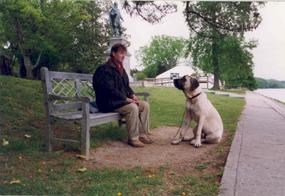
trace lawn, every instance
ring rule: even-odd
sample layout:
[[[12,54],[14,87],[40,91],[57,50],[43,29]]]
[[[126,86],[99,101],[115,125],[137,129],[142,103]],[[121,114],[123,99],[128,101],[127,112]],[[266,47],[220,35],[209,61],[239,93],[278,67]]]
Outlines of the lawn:
[[[177,174],[165,166],[155,170],[148,170],[143,168],[125,169],[99,169],[82,172],[77,170],[83,167],[83,162],[75,156],[76,152],[72,151],[68,152],[61,150],[49,153],[44,152],[42,146],[42,133],[44,126],[44,116],[41,83],[37,81],[33,81],[9,77],[0,77],[0,136],[1,140],[0,147],[0,194],[30,194],[37,195],[42,194],[109,195],[217,195],[221,176],[225,162],[237,123],[240,114],[244,105],[244,100],[208,94],[208,96],[220,113],[223,119],[227,140],[218,145],[216,149],[209,156],[213,161],[205,160],[199,161],[186,172],[182,174]],[[137,92],[145,91],[150,93],[151,117],[151,127],[170,126],[180,126],[184,108],[184,98],[183,93],[173,88],[137,88]],[[119,128],[115,122],[91,129],[91,147],[95,148],[106,141],[121,139],[127,136],[125,128]],[[3,140],[8,141],[9,145],[3,145]]]

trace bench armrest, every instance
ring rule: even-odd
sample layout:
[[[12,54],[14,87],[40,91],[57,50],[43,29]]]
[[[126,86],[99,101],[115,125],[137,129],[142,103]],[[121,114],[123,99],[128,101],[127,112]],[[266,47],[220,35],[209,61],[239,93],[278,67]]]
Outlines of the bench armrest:
[[[148,101],[148,96],[149,98],[150,94],[146,92],[142,92],[140,93],[135,93],[136,96],[140,96],[144,97],[144,99],[143,97],[144,101]]]
[[[48,94],[48,100],[53,101],[57,100],[70,101],[80,101],[85,103],[89,103],[90,102],[90,98],[88,97],[79,96],[73,97],[61,96],[52,94]]]

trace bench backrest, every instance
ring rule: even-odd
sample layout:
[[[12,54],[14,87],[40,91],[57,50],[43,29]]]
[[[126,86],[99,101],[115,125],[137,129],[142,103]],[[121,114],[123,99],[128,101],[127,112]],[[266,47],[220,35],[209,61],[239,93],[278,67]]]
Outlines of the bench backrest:
[[[63,109],[77,109],[81,107],[80,103],[76,103],[67,101],[62,102],[58,101],[50,102],[48,99],[48,95],[55,95],[69,97],[79,97],[84,96],[88,97],[92,100],[96,99],[95,98],[94,91],[92,85],[92,74],[82,74],[76,73],[60,72],[50,71],[44,66],[41,70],[41,77],[43,86],[44,96],[49,108],[53,112],[59,111]]]
[[[45,82],[46,88],[47,93],[62,96],[72,97],[75,96],[86,96],[95,98],[94,97],[94,91],[92,85],[92,74],[83,74],[75,73],[61,72],[49,71],[46,67],[42,68],[42,78]]]

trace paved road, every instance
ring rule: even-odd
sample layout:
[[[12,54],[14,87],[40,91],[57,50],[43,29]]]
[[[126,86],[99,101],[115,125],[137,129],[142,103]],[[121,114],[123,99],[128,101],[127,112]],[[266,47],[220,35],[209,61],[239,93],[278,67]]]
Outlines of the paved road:
[[[246,93],[246,105],[240,119],[227,161],[220,189],[220,196],[285,196],[285,105],[255,93]]]

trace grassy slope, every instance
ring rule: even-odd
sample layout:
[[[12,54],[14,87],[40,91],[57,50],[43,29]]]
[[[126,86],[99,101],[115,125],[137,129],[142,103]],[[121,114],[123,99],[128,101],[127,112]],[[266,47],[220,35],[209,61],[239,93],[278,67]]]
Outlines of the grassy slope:
[[[167,168],[162,168],[159,170],[150,172],[139,168],[130,170],[110,169],[83,172],[82,174],[76,170],[81,167],[83,163],[75,158],[74,152],[66,153],[59,151],[51,153],[42,152],[42,141],[41,137],[44,124],[44,116],[42,104],[42,92],[40,82],[36,81],[32,81],[9,77],[0,77],[0,129],[1,144],[3,138],[9,141],[9,145],[5,146],[0,145],[0,194],[86,194],[115,195],[121,191],[123,195],[136,193],[140,195],[146,194],[153,195],[158,195],[161,193],[181,194],[183,192],[191,193],[191,195],[216,195],[218,190],[219,183],[217,177],[221,175],[223,160],[220,160],[219,170],[211,173],[203,172],[205,168],[209,167],[209,163],[198,163],[196,169],[198,175],[187,173],[183,178],[179,178],[178,184],[174,183],[171,187],[166,183],[167,179],[165,175]],[[151,107],[151,124],[152,128],[166,125],[175,126],[179,126],[183,114],[184,98],[182,93],[172,88],[146,88],[135,90],[140,91],[148,91],[151,95],[150,101]],[[245,101],[221,96],[208,95],[221,114],[230,139],[234,132],[238,118],[243,107]],[[126,129],[117,127],[115,123],[104,125],[92,130],[91,144],[93,148],[107,140],[120,139],[126,136]],[[230,142],[226,142],[226,149],[222,145],[217,151],[217,156],[222,159],[226,156]],[[21,184],[9,184],[10,180],[21,180]],[[31,135],[31,138],[25,138],[25,134]],[[155,177],[148,176],[155,173]]]

